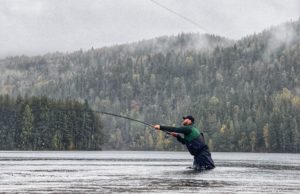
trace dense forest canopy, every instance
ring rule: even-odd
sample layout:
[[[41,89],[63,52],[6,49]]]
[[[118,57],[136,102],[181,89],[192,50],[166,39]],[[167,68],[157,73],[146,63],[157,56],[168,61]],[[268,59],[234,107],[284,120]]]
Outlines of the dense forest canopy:
[[[72,100],[52,100],[45,97],[24,97],[19,96],[15,99],[7,95],[0,95],[0,150],[10,150],[14,149],[21,150],[97,150],[101,149],[103,139],[102,130],[102,125],[99,118],[89,107],[87,103],[82,104]]]
[[[196,119],[196,125],[205,132],[206,140],[212,151],[239,151],[300,152],[300,20],[274,27],[257,34],[235,41],[212,35],[185,34],[169,37],[164,37],[127,44],[85,51],[81,50],[70,54],[56,53],[33,57],[20,56],[7,58],[0,61],[0,93],[12,95],[46,96],[56,99],[74,99],[82,102],[86,99],[92,109],[122,114],[155,124],[179,125],[183,115],[193,114]],[[183,148],[171,138],[165,138],[163,134],[135,123],[116,118],[103,116],[104,128],[104,140],[106,148],[120,149],[179,150]]]

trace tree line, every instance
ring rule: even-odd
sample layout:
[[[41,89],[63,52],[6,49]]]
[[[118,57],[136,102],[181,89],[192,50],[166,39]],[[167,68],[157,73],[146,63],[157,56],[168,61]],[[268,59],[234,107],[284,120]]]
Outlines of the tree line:
[[[13,98],[8,95],[0,95],[0,149],[3,150],[97,150],[101,149],[102,143],[102,124],[98,115],[94,114],[87,103],[87,102],[83,104],[73,100],[53,100],[46,97],[21,97]]]

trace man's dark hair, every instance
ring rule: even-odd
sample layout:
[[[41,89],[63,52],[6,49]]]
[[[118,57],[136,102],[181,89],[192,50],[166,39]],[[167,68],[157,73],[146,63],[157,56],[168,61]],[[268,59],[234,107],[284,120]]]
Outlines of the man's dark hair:
[[[190,115],[183,117],[183,119],[188,119],[192,121],[193,124],[194,122],[194,117]]]

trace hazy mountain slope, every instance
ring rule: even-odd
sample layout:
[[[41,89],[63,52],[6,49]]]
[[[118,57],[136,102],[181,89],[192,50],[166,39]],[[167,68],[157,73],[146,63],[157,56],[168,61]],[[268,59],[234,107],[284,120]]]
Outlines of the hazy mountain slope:
[[[215,36],[188,34],[183,34],[172,37],[163,37],[151,40],[111,47],[90,50],[86,52],[79,51],[71,54],[64,54],[56,53],[34,58],[20,57],[9,58],[1,61],[1,68],[5,73],[1,75],[1,92],[8,92],[14,95],[28,93],[32,95],[45,95],[55,98],[73,98],[81,100],[87,99],[92,107],[97,110],[104,110],[124,114],[153,123],[173,124],[179,121],[183,114],[194,114],[197,119],[197,125],[206,130],[208,142],[212,150],[225,151],[284,151],[299,152],[300,123],[298,115],[300,110],[300,40],[300,21],[284,24],[244,38],[235,42]],[[172,144],[172,140],[164,140],[163,134],[157,134],[136,124],[113,118],[107,118],[104,125],[109,132],[106,138],[107,145],[115,148],[158,149],[176,148],[177,144]]]
[[[24,56],[10,57],[0,60],[0,67],[1,73],[0,78],[1,88],[0,93],[3,94],[7,93],[16,95],[19,93],[23,94],[28,90],[30,94],[32,90],[59,80],[67,80],[72,77],[82,73],[88,67],[94,67],[108,65],[115,63],[121,58],[141,56],[145,56],[158,53],[179,52],[185,52],[189,50],[211,50],[218,46],[223,47],[230,45],[234,42],[221,37],[209,35],[189,34],[180,34],[182,35],[167,37],[167,36],[149,40],[145,40],[134,43],[96,49],[92,49],[84,52],[81,50],[69,54],[67,53],[50,53],[43,56],[30,57]]]

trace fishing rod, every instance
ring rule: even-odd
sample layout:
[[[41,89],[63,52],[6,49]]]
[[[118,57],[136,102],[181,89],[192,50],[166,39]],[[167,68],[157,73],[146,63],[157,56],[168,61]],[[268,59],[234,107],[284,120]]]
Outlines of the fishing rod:
[[[135,119],[129,117],[116,114],[108,112],[101,111],[91,110],[83,110],[88,112],[89,111],[101,114],[108,115],[116,117],[125,119],[140,123],[149,127],[154,128],[154,125],[151,124],[146,122]],[[165,133],[169,135],[171,135],[171,133],[167,131],[162,131]],[[60,109],[62,110],[60,111],[68,111],[66,110]],[[72,109],[67,109],[70,111],[72,111]],[[59,109],[54,109],[57,110],[61,110]],[[77,111],[79,110],[75,110],[73,111]]]
[[[154,125],[148,123],[143,121],[138,120],[125,116],[115,114],[107,112],[100,111],[96,111],[92,110],[94,112],[96,112],[102,114],[113,116],[117,117],[122,118],[133,121],[143,124],[147,126],[149,126],[153,128],[154,128]]]
[[[93,112],[94,112],[107,115],[113,116],[129,120],[137,122],[143,124],[152,128],[154,128],[154,125],[148,123],[143,121],[138,120],[125,116],[115,114],[107,112],[101,111],[90,110]],[[162,131],[169,135],[171,135],[171,133],[167,131]]]

